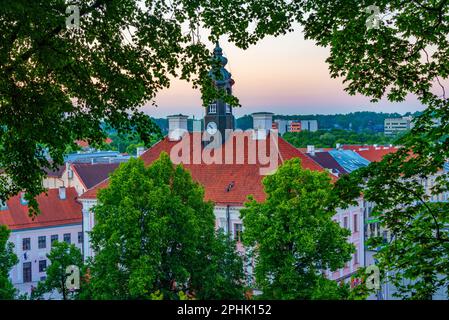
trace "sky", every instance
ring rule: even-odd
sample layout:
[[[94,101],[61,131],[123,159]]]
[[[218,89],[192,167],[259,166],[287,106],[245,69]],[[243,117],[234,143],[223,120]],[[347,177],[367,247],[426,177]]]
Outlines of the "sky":
[[[331,114],[361,111],[396,112],[400,113],[413,112],[424,109],[415,97],[411,96],[405,101],[401,103],[390,103],[385,99],[377,103],[370,103],[368,98],[361,96],[351,96],[344,91],[343,79],[332,79],[329,74],[328,67],[325,61],[329,54],[329,49],[316,46],[314,42],[304,39],[301,31],[297,30],[284,36],[267,38],[245,50],[240,49],[225,39],[220,39],[220,45],[229,62],[227,68],[231,73],[235,83],[233,90],[234,95],[239,98],[242,108],[234,108],[234,115],[238,117],[255,112],[266,111],[278,114]],[[154,117],[165,117],[171,114],[180,113],[201,118],[204,114],[199,91],[192,89],[190,83],[175,79],[172,83],[170,88],[160,92],[156,98],[157,107],[146,105],[142,110]]]

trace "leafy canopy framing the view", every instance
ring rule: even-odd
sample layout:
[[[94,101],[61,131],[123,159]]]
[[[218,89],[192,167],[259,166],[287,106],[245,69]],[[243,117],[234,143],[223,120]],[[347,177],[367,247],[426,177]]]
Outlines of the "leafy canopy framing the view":
[[[146,140],[158,129],[138,108],[146,102],[153,101],[158,91],[169,86],[172,76],[191,81],[201,91],[205,105],[217,95],[207,74],[212,64],[209,51],[199,37],[198,29],[210,31],[209,41],[215,42],[221,35],[226,35],[231,42],[244,49],[268,35],[278,36],[293,29],[296,22],[302,26],[306,39],[315,40],[317,45],[331,48],[328,62],[331,76],[343,78],[348,93],[366,95],[377,101],[386,96],[391,101],[403,101],[409,93],[415,95],[426,108],[411,132],[401,138],[402,149],[378,164],[373,164],[349,179],[342,179],[341,185],[348,181],[365,190],[366,198],[377,203],[381,221],[389,230],[415,230],[395,228],[400,225],[413,224],[425,238],[434,238],[430,243],[434,256],[412,260],[397,252],[398,266],[412,266],[413,270],[405,273],[408,277],[435,279],[434,275],[444,269],[442,259],[446,254],[447,235],[442,230],[446,224],[447,208],[426,206],[430,196],[449,190],[449,184],[445,175],[439,176],[429,196],[416,179],[426,179],[441,169],[449,153],[449,105],[443,84],[449,73],[448,0],[408,0],[386,1],[341,0],[337,1],[319,0],[198,0],[146,1],[124,0],[99,0],[79,1],[80,25],[78,29],[66,30],[65,25],[67,4],[64,0],[18,1],[5,2],[0,8],[0,164],[0,199],[5,199],[24,190],[31,208],[38,209],[34,197],[43,191],[41,180],[44,174],[42,168],[63,162],[63,150],[77,138],[99,143],[105,136],[100,124],[104,121],[120,131],[132,131]],[[379,27],[369,28],[366,22],[374,16],[369,6],[379,7]],[[396,236],[417,249],[422,243],[422,238],[401,237],[400,231]],[[401,212],[401,219],[389,219],[398,205],[406,205]],[[344,187],[355,192],[344,197],[358,196],[361,189]],[[430,274],[422,275],[419,270],[430,270]],[[230,102],[237,104],[236,98],[226,97]],[[432,293],[425,287],[423,296]],[[419,284],[412,290],[423,291]]]

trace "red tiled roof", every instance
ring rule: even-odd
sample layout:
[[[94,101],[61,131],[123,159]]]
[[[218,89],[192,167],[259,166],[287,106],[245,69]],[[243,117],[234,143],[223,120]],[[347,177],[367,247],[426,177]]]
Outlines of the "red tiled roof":
[[[363,148],[368,148],[371,146],[367,145],[342,145],[341,148],[345,150],[351,150],[355,151],[356,149]]]
[[[17,195],[11,198],[7,202],[7,210],[0,210],[0,225],[5,225],[12,230],[17,230],[33,228],[39,228],[71,224],[80,224],[82,221],[82,206],[77,200],[77,193],[74,187],[66,188],[66,199],[62,201],[59,197],[59,189],[49,189],[47,192],[48,195],[42,194],[37,197],[41,213],[33,219],[28,216],[28,205],[22,205],[20,201],[21,196]]]
[[[336,148],[323,148],[315,147],[315,152],[322,152],[334,150]],[[306,148],[298,148],[298,150],[304,153],[307,153],[308,149]]]
[[[376,146],[378,147],[372,146],[343,146],[343,149],[347,150],[351,150],[354,151],[364,158],[371,162],[377,162],[381,161],[384,156],[388,154],[396,152],[399,148],[392,146],[393,147],[387,146]]]
[[[200,157],[198,165],[193,163],[193,151],[191,147],[188,161],[183,161],[183,165],[191,174],[194,180],[200,183],[205,188],[205,200],[210,200],[216,203],[241,205],[246,201],[248,195],[253,195],[256,200],[261,201],[265,200],[265,194],[263,189],[262,180],[265,176],[260,174],[260,169],[265,167],[257,158],[255,164],[249,164],[248,151],[248,140],[246,140],[243,155],[244,160],[242,164],[236,164],[236,155],[238,151],[236,148],[236,140],[239,133],[235,133],[231,140],[231,138],[221,147],[223,164],[206,164]],[[324,168],[309,157],[291,145],[283,139],[280,136],[275,150],[279,150],[278,164],[292,158],[297,157],[302,159],[302,167],[313,170],[324,171]],[[170,141],[166,138],[146,151],[141,157],[147,166],[158,158],[163,151],[169,154],[173,147],[179,143],[178,141]],[[105,180],[83,194],[80,198],[85,199],[92,199],[96,198],[97,191],[108,186],[108,180]],[[228,164],[224,163],[226,148],[231,141],[233,141],[234,164]],[[189,134],[190,144],[192,146],[193,137],[200,137],[202,134]],[[271,138],[264,141],[267,150],[270,150]],[[227,192],[227,188],[231,182],[234,182],[232,189]]]
[[[82,148],[86,148],[89,147],[89,143],[87,141],[83,140],[76,140],[75,142],[78,146]],[[104,143],[108,144],[112,143],[113,140],[111,138],[107,137],[104,141]]]

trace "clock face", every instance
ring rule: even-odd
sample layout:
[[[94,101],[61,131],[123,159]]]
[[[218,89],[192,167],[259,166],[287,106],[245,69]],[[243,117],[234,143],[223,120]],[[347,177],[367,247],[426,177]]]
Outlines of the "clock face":
[[[206,131],[211,135],[215,135],[215,134],[217,131],[217,125],[216,123],[212,121],[207,124]]]

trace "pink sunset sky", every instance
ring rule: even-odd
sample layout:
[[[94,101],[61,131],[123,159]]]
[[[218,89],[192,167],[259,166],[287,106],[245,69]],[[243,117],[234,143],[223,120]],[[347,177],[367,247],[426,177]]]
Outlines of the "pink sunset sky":
[[[397,112],[401,113],[418,111],[424,109],[414,96],[410,96],[404,103],[390,103],[385,99],[378,103],[370,103],[368,98],[361,96],[350,96],[343,89],[342,79],[331,79],[325,60],[328,56],[329,49],[316,46],[313,41],[304,40],[302,32],[298,30],[284,36],[267,38],[246,50],[242,50],[223,39],[219,42],[229,62],[227,68],[235,79],[234,93],[240,100],[243,108],[235,108],[233,114],[237,117],[259,111],[267,111],[279,114],[324,114],[347,113],[357,111]],[[191,88],[191,84],[184,81],[174,80],[170,88],[160,92],[156,99],[157,107],[146,105],[143,110],[154,117],[164,117],[170,114],[181,113],[191,116],[202,117],[203,113],[199,91]]]

